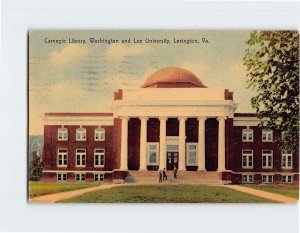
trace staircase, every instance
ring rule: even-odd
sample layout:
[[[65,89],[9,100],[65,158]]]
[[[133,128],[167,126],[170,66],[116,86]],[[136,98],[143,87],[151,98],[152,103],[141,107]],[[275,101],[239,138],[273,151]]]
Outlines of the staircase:
[[[173,171],[167,171],[168,180],[164,181],[163,182],[163,183],[176,184],[220,184],[220,180],[217,172],[213,171],[178,171],[176,180],[173,175]],[[125,182],[128,183],[136,183],[157,184],[159,180],[159,172],[157,171],[128,171],[127,178],[126,176]]]

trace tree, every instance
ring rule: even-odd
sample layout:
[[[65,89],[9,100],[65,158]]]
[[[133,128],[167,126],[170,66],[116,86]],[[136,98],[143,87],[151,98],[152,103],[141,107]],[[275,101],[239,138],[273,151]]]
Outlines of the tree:
[[[250,39],[247,41],[248,47],[245,52],[244,59],[244,64],[247,70],[247,81],[248,87],[257,92],[256,96],[252,97],[251,102],[252,107],[256,110],[258,117],[261,121],[260,126],[275,130],[280,130],[285,135],[281,140],[282,150],[298,151],[299,105],[299,33],[296,31],[254,31],[250,33]]]
[[[42,154],[40,157],[35,150],[34,152],[33,150],[32,154],[32,158],[29,169],[29,179],[33,181],[39,181],[41,179],[42,175]]]

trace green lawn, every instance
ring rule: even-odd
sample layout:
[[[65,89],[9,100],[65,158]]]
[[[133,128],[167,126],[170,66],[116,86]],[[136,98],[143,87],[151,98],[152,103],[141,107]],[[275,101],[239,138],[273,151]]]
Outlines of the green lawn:
[[[244,186],[250,187],[256,189],[265,191],[279,194],[287,196],[294,198],[299,199],[299,186],[297,185],[246,185]]]
[[[73,198],[61,201],[61,203],[256,203],[261,202],[259,203],[274,202],[269,200],[243,193],[228,189],[224,187],[218,187],[199,185],[142,185],[140,186],[122,186],[104,190],[95,191]]]
[[[30,198],[43,195],[50,194],[67,191],[79,189],[86,188],[94,186],[99,185],[99,183],[48,183],[36,182],[30,181],[29,184],[29,196]]]

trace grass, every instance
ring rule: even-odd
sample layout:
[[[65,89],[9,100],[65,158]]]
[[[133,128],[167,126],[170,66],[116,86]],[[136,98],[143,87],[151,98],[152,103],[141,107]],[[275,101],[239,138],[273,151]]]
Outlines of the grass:
[[[30,181],[29,184],[29,196],[30,198],[48,194],[58,193],[61,192],[74,190],[86,188],[94,186],[99,185],[99,183],[50,183],[36,182]]]
[[[299,199],[299,186],[297,185],[245,185],[245,186],[260,190],[283,195],[294,198]]]
[[[224,187],[219,187],[200,185],[141,185],[139,186],[122,186],[109,189],[90,192],[70,199],[60,201],[60,203],[260,203],[275,202],[273,201],[258,197],[228,189]]]

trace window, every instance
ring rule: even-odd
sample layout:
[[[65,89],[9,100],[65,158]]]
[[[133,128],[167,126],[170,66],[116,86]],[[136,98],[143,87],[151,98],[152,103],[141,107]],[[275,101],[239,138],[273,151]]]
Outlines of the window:
[[[273,140],[273,131],[271,130],[267,130],[263,129],[262,132],[262,141],[265,142],[272,142]]]
[[[67,179],[67,174],[65,173],[58,173],[57,176],[57,181],[66,181]]]
[[[67,141],[68,139],[68,130],[65,128],[59,128],[58,131],[58,141]]]
[[[245,142],[253,142],[253,130],[251,129],[243,129],[242,132],[242,141]]]
[[[150,165],[158,165],[158,143],[148,143],[147,146],[147,164]]]
[[[271,150],[263,150],[262,153],[262,167],[265,168],[272,168],[273,166],[273,151]]]
[[[58,149],[57,158],[57,166],[59,167],[63,167],[67,166],[67,149]]]
[[[86,179],[85,174],[79,173],[78,173],[76,174],[75,175],[75,181],[85,181],[85,177]]]
[[[104,181],[104,174],[94,174],[94,181]]]
[[[187,143],[187,159],[186,163],[188,163],[185,165],[190,166],[196,166],[197,164],[197,143]]]
[[[242,167],[245,168],[253,168],[253,151],[251,150],[243,150],[242,153]]]
[[[76,149],[76,166],[80,166],[82,167],[86,165],[86,149]]]
[[[292,183],[293,182],[293,178],[292,175],[282,175],[281,178],[281,182],[284,183]]]
[[[254,175],[242,175],[242,182],[245,183],[253,183],[254,181]]]
[[[80,128],[76,129],[76,141],[86,141],[86,129],[84,128]]]
[[[262,175],[262,183],[273,183],[273,175]]]
[[[94,166],[97,167],[104,167],[105,157],[105,150],[103,149],[95,149],[94,152]]]
[[[97,141],[104,141],[105,139],[105,130],[101,128],[97,128],[96,130],[95,128],[94,136],[94,140]]]
[[[282,168],[292,168],[292,154],[287,152],[283,152],[282,155]]]

